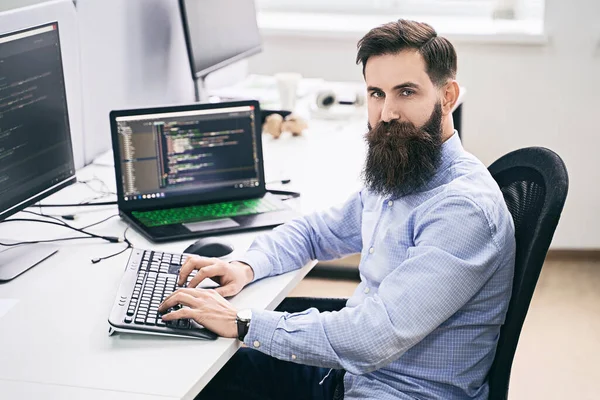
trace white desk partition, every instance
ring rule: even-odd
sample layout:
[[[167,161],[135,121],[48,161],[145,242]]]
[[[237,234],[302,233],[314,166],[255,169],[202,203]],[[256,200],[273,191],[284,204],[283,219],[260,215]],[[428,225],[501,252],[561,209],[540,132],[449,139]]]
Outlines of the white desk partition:
[[[80,34],[82,83],[84,108],[85,150],[85,160],[87,164],[95,157],[110,148],[109,112],[114,109],[144,107],[168,104],[194,103],[194,87],[185,42],[178,0],[77,0],[77,8]]]

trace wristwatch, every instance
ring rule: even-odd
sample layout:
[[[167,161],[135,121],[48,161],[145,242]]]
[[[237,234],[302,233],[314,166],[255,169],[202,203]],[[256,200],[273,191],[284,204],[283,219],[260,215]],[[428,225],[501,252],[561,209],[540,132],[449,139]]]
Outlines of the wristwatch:
[[[246,335],[249,329],[252,316],[252,312],[251,309],[245,309],[238,311],[236,318],[237,329],[238,333],[238,339],[243,342]]]

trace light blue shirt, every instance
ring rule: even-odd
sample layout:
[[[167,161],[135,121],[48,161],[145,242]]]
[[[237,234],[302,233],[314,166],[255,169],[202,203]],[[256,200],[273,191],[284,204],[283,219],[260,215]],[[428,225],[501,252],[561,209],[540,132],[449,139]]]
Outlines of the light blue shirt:
[[[504,321],[511,291],[515,253],[514,225],[499,188],[483,164],[463,149],[456,133],[443,144],[441,165],[429,183],[418,192],[395,199],[381,197],[363,189],[339,207],[300,218],[258,237],[242,260],[253,268],[256,279],[291,271],[314,259],[329,260],[353,253],[361,252],[360,272],[361,282],[342,311],[319,313],[315,308],[294,314],[260,310],[254,310],[245,344],[276,358],[303,364],[345,370],[345,399],[487,399],[489,390],[486,377],[494,357],[500,328]]]

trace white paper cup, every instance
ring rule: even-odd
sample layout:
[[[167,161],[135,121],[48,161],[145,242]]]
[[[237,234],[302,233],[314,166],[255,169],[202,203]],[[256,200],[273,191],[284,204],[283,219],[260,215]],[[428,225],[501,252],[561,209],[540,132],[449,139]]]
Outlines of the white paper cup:
[[[279,93],[280,99],[280,106],[282,110],[293,111],[295,107],[297,94],[298,84],[302,78],[301,74],[292,72],[285,72],[283,73],[277,73],[274,75],[277,85]]]

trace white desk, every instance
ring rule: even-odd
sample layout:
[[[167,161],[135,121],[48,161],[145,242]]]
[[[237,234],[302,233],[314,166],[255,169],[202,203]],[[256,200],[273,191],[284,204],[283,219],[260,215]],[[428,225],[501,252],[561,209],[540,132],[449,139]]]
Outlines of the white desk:
[[[192,399],[239,348],[236,340],[219,338],[216,342],[129,334],[108,335],[108,318],[129,252],[94,265],[89,259],[117,251],[123,244],[106,244],[96,240],[62,242],[59,253],[10,282],[0,285],[0,299],[18,299],[17,303],[0,319],[0,391],[2,399],[140,399]],[[274,309],[308,272],[313,263],[297,271],[249,285],[231,301],[239,308],[253,308]],[[42,224],[16,222],[0,224],[0,237],[21,240],[74,236],[69,230]],[[131,229],[127,235],[135,246],[181,252],[193,240],[157,245],[149,243]],[[74,185],[48,198],[47,203],[72,202],[90,195],[84,185]],[[75,225],[82,226],[97,221],[116,212],[116,206],[82,213]],[[79,172],[80,179],[89,178],[95,174],[114,187],[114,176],[111,168],[90,166]],[[113,218],[92,231],[104,234],[121,235],[126,226],[119,218]],[[257,233],[244,233],[227,237],[237,247],[231,258],[241,255]],[[45,209],[47,213],[60,211]],[[18,216],[29,218],[26,213]]]

